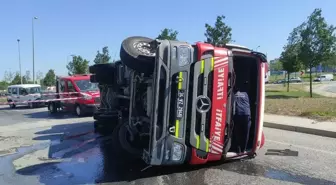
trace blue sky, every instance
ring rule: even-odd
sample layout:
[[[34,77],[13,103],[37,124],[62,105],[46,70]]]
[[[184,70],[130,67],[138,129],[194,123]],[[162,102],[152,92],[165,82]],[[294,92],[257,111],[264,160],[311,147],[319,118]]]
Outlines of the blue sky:
[[[17,39],[20,38],[22,71],[30,70],[32,74],[32,32],[31,19],[35,16],[39,18],[35,22],[35,72],[40,71],[45,74],[48,69],[54,69],[57,75],[63,75],[67,74],[66,65],[70,54],[80,55],[92,62],[98,49],[108,45],[112,57],[118,57],[121,40],[129,36],[138,35],[152,37],[156,37],[164,27],[171,28],[179,31],[178,39],[192,43],[204,40],[205,23],[213,24],[217,15],[225,15],[227,24],[232,27],[233,39],[239,44],[254,48],[260,46],[259,50],[268,54],[268,58],[272,59],[279,56],[289,33],[296,26],[305,21],[308,15],[316,8],[322,8],[323,13],[329,24],[336,25],[336,0],[330,0],[242,0],[238,1],[210,0],[205,1],[197,0],[171,0],[167,1],[149,0],[136,1],[126,0],[15,0],[1,1],[0,12],[0,67],[0,80],[6,70],[19,71]]]

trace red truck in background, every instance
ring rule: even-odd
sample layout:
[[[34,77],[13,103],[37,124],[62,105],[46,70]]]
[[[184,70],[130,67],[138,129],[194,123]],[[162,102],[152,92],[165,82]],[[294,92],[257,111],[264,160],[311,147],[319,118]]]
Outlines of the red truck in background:
[[[74,112],[78,117],[93,113],[99,108],[100,102],[100,94],[98,86],[98,83],[94,83],[90,82],[90,74],[86,74],[84,75],[77,75],[61,77],[57,77],[56,82],[56,94],[53,98],[61,100],[52,101],[48,102],[48,109],[51,114],[58,112],[59,110],[63,110],[69,112]]]

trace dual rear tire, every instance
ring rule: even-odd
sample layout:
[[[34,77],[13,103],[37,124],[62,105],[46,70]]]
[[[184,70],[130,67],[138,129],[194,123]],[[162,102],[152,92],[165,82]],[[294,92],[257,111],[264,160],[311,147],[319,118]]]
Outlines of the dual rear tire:
[[[94,83],[98,83],[101,85],[117,85],[116,81],[117,71],[117,65],[124,65],[128,68],[138,72],[148,74],[152,74],[154,70],[156,49],[154,44],[154,40],[146,37],[136,36],[127,38],[122,42],[120,52],[120,57],[121,61],[113,62],[115,63],[100,64],[96,64],[89,67],[89,71],[91,74],[90,81]],[[115,119],[104,120],[100,120],[98,114],[97,119],[94,123],[95,130],[103,134],[108,134],[112,133],[112,140],[115,150],[115,154],[121,158],[131,159],[140,158],[142,153],[142,149],[136,140],[132,139],[129,129],[127,129],[128,125],[126,121],[122,123],[117,124]],[[111,129],[110,129],[112,125],[117,125]]]
[[[132,159],[138,159],[140,158],[142,154],[142,150],[141,146],[142,145],[137,142],[138,140],[134,138],[132,139],[130,132],[128,128],[128,122],[122,122],[124,123],[119,123],[114,129],[112,135],[112,143],[115,149],[115,153],[119,158]]]

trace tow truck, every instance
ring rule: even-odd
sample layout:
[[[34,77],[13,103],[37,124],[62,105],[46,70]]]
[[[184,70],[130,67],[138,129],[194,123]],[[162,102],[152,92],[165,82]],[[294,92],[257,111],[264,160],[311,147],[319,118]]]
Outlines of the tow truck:
[[[128,37],[122,42],[120,52],[120,61],[107,64],[99,64],[90,66],[89,71],[93,74],[90,78],[91,82],[98,83],[101,95],[100,108],[94,117],[96,126],[112,126],[111,134],[113,139],[114,151],[122,158],[128,160],[132,158],[141,159],[151,166],[188,164],[192,165],[203,164],[213,161],[227,160],[239,158],[254,158],[264,143],[263,127],[265,92],[265,78],[267,59],[265,54],[251,50],[243,46],[228,44],[222,47],[216,47],[210,44],[199,42],[192,44],[186,42],[167,40],[156,40],[140,36]],[[248,93],[251,104],[251,118],[252,122],[247,150],[240,153],[235,152],[231,143],[233,137],[232,132],[235,124],[232,119],[234,112],[233,86],[236,86]]]

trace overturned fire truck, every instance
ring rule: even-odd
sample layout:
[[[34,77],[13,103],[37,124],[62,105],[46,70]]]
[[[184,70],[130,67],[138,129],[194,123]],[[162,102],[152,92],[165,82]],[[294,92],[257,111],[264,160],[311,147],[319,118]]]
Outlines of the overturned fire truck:
[[[267,61],[266,56],[259,52],[255,52],[245,47],[229,44],[222,47],[215,47],[209,44],[199,42],[194,45],[185,42],[165,40],[154,40],[149,38],[136,36],[125,39],[122,43],[120,53],[120,61],[107,64],[97,64],[89,67],[89,71],[93,74],[90,81],[99,83],[101,98],[100,109],[94,114],[95,128],[113,127],[112,135],[115,149],[122,156],[132,158],[142,158],[147,164],[153,165],[203,164],[212,161],[226,160],[238,158],[254,158],[258,149],[262,147],[264,143],[263,127],[264,107],[264,100],[265,68]],[[251,126],[246,151],[236,152],[232,143],[233,137],[240,137],[239,133],[235,136],[233,131],[235,123],[232,118],[234,114],[234,101],[233,90],[237,86],[249,95],[251,115]]]

